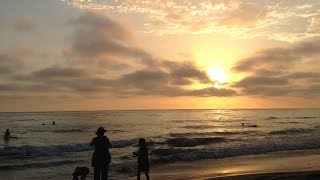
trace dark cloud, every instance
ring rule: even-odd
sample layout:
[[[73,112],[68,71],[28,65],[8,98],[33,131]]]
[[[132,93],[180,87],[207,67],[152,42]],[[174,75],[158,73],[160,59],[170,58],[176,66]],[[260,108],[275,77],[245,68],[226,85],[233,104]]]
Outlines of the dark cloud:
[[[8,91],[19,90],[18,86],[14,84],[0,84],[0,91]]]
[[[20,83],[14,82],[16,83],[1,83],[0,86],[0,92],[8,92],[11,94],[13,94],[17,92],[34,92],[38,93],[40,92],[44,93],[49,92],[57,92],[62,90],[61,87],[57,86],[52,85],[54,84],[38,82]]]
[[[291,67],[297,63],[301,62],[305,62],[313,58],[318,58],[320,55],[320,38],[315,39],[310,41],[302,42],[297,43],[290,47],[282,48],[276,48],[268,49],[261,51],[250,57],[240,60],[233,69],[234,70],[240,72],[247,72],[259,70],[263,69],[272,70],[278,70],[278,69]]]
[[[320,42],[318,38],[317,39],[297,43],[287,47],[267,49],[259,52],[250,57],[243,59],[237,63],[233,69],[237,72],[243,72],[248,73],[248,76],[241,80],[233,84],[233,87],[239,88],[245,95],[277,96],[290,96],[309,97],[320,94],[318,90],[318,84],[320,84],[320,67],[318,63],[318,60],[320,56]]]
[[[62,78],[66,77],[68,78],[85,76],[86,74],[84,70],[82,69],[71,68],[55,67],[49,67],[51,68],[47,68],[37,71],[33,72],[32,75],[33,77],[40,78]]]
[[[214,96],[221,97],[228,96],[232,96],[237,95],[237,92],[234,90],[233,89],[221,88],[209,87],[211,88],[207,88],[196,90],[191,90],[186,92],[186,95],[193,96],[209,97]]]
[[[231,96],[236,94],[236,91],[229,89],[220,89],[212,87],[205,88],[193,90],[193,89],[186,88],[183,86],[191,85],[196,82],[203,84],[207,84],[207,86],[212,86],[212,81],[210,81],[207,75],[204,71],[199,70],[195,65],[189,62],[177,62],[171,63],[167,61],[164,61],[161,67],[157,67],[162,70],[152,70],[146,69],[127,74],[116,80],[113,82],[117,85],[116,90],[121,89],[126,89],[120,92],[135,95],[149,95],[176,96],[196,96],[200,97],[217,96]]]
[[[297,90],[291,88],[294,88],[289,86],[288,87],[272,86],[251,86],[244,88],[242,92],[243,94],[244,95],[248,95],[253,96],[251,95],[268,96],[283,96],[288,95],[288,94],[293,92]]]
[[[142,89],[146,89],[151,90],[160,86],[164,86],[168,84],[169,83],[169,79],[170,77],[168,73],[161,71],[141,70],[142,71],[137,71],[129,74],[123,75],[120,79],[116,80],[116,84],[118,84],[121,86],[125,86]]]
[[[36,26],[35,25],[32,21],[30,17],[24,17],[19,19],[15,22],[14,26],[16,30],[21,31],[30,31],[34,29],[35,29]]]
[[[13,56],[8,54],[4,54],[0,53],[0,74],[7,74],[12,73],[16,70],[20,68],[22,63],[20,60]]]
[[[88,12],[79,17],[69,20],[67,24],[74,27],[74,32],[72,38],[72,51],[82,56],[97,57],[103,55],[109,55],[129,57],[140,58],[146,58],[150,56],[147,52],[140,48],[135,47],[130,44],[130,40],[134,35],[133,31],[128,27],[124,25],[110,19],[104,15],[96,12]]]
[[[295,80],[302,79],[308,79],[308,80],[312,79],[319,80],[320,78],[320,72],[295,72],[290,74],[286,76],[285,77],[285,78],[292,79],[297,79]]]
[[[275,86],[284,85],[288,84],[288,80],[283,78],[284,77],[273,77],[255,76],[250,76],[243,79],[238,82],[236,82],[234,86],[237,87],[246,87],[244,88],[255,86]]]
[[[77,93],[100,92],[110,93],[120,97],[143,96],[148,96],[152,95],[159,96],[168,96],[172,97],[179,96],[196,96],[200,97],[219,96],[231,96],[236,95],[236,90],[220,88],[222,89],[211,87],[212,83],[203,71],[199,70],[195,65],[189,62],[181,63],[176,62],[169,65],[167,60],[160,67],[156,67],[153,69],[146,69],[134,71],[130,73],[122,75],[118,78],[101,78],[95,77],[95,74],[86,74],[82,69],[54,67],[48,68],[32,72],[28,74],[16,76],[14,80],[21,81],[19,86],[12,86],[10,85],[2,86],[2,90],[23,91],[32,91],[36,92],[45,90],[49,92],[68,92],[72,91]],[[196,82],[203,84],[207,84],[207,88],[195,89],[191,89],[184,86],[189,86]]]
[[[97,33],[105,38],[110,39],[126,41],[131,39],[134,35],[134,33],[130,28],[125,25],[115,21],[102,14],[92,11],[90,11],[85,13],[79,17],[71,19],[66,23],[73,26],[74,26],[79,30],[93,32]]]
[[[168,61],[163,63],[165,65],[164,66],[168,67],[175,82],[188,82],[188,80],[192,79],[200,82],[201,83],[212,83],[207,74],[205,71],[201,70],[192,63],[190,62],[172,62]]]

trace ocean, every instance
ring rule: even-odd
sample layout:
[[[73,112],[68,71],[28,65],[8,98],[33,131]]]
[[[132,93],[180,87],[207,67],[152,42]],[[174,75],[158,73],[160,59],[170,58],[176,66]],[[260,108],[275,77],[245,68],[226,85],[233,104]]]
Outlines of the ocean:
[[[100,125],[108,130],[106,134],[112,143],[113,147],[110,151],[112,156],[109,172],[110,179],[125,179],[136,175],[137,159],[132,154],[137,148],[138,138],[145,138],[148,144],[149,152],[151,176],[153,167],[179,162],[190,162],[202,159],[215,159],[272,152],[316,149],[320,148],[320,109],[258,109],[256,110],[161,110],[117,111],[67,112],[32,112],[10,113],[0,113],[0,122],[3,135],[6,129],[10,129],[11,135],[18,137],[5,142],[4,138],[0,142],[0,179],[4,180],[19,179],[72,179],[72,174],[76,166],[90,166],[93,148],[88,145],[95,136],[95,132]],[[92,179],[91,173],[88,179]],[[53,120],[56,124],[52,125]]]

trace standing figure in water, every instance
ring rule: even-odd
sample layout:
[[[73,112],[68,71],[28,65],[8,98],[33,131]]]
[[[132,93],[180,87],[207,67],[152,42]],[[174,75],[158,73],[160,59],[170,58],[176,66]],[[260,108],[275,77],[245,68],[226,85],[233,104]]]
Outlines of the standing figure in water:
[[[146,144],[146,142],[144,138],[140,138],[142,139],[139,139],[139,151],[132,153],[137,156],[138,156],[138,167],[137,176],[137,180],[140,180],[140,176],[141,172],[144,172],[146,176],[147,180],[149,180],[149,165],[148,150]]]
[[[94,180],[107,180],[108,178],[108,168],[111,161],[111,156],[109,150],[112,146],[109,140],[106,136],[103,135],[108,131],[103,128],[104,127],[99,127],[96,133],[94,133],[98,136],[94,138],[93,139],[90,144],[90,145],[95,147],[95,149],[92,158],[92,167],[94,167]]]
[[[9,129],[6,129],[6,131],[4,135],[4,139],[7,140],[9,140],[11,137]]]

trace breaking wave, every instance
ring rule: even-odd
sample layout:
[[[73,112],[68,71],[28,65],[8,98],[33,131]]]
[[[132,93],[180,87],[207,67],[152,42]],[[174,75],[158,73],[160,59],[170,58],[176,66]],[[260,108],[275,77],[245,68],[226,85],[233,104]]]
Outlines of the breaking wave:
[[[291,128],[293,129],[280,130],[276,131],[272,131],[268,134],[275,135],[281,135],[294,134],[307,133],[311,133],[309,132],[315,131],[315,129],[311,129],[295,128]]]
[[[213,137],[211,138],[173,138],[167,139],[167,143],[169,146],[176,147],[193,147],[197,146],[210,144],[223,142],[227,140],[226,139],[221,137]]]
[[[76,144],[62,145],[42,146],[31,146],[25,145],[27,146],[13,147],[9,147],[1,148],[0,151],[0,156],[21,155],[33,155],[37,154],[44,155],[58,154],[72,152],[80,152],[93,150],[93,147],[92,147],[87,143],[83,144]],[[123,140],[113,141],[112,144],[113,148],[122,148],[126,147],[131,146],[137,143],[137,140],[133,139],[134,140]]]

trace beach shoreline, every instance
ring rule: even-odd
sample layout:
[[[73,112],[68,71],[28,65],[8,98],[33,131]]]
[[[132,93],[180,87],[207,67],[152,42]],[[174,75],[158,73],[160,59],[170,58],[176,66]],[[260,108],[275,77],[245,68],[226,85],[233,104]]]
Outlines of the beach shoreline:
[[[314,150],[292,151],[285,151],[262,154],[233,157],[211,160],[201,160],[189,162],[180,162],[156,167],[152,169],[151,176],[154,179],[165,179],[172,180],[193,179],[206,180],[217,179],[221,180],[238,179],[240,180],[245,179],[320,179],[320,152],[319,148]]]

